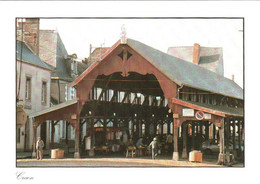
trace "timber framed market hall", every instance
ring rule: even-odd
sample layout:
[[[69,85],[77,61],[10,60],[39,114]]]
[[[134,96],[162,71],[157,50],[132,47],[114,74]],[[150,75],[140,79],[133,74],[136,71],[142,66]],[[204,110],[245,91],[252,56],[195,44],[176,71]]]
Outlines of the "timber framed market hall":
[[[177,58],[150,47],[138,41],[129,38],[117,41],[99,60],[93,63],[79,76],[69,85],[76,88],[77,98],[30,115],[33,120],[34,130],[34,138],[33,155],[35,156],[36,133],[37,127],[48,120],[53,121],[65,120],[74,127],[75,133],[75,147],[74,158],[80,158],[80,148],[82,137],[82,124],[87,123],[86,130],[91,137],[91,147],[95,147],[95,123],[101,122],[101,128],[104,133],[104,146],[107,140],[106,132],[110,129],[118,129],[125,130],[130,138],[135,140],[143,136],[153,137],[157,134],[163,134],[165,128],[167,133],[173,133],[173,160],[179,160],[179,158],[188,158],[188,154],[190,150],[201,149],[201,144],[202,136],[207,140],[209,137],[218,138],[219,148],[218,163],[223,164],[231,161],[231,155],[234,159],[243,157],[242,140],[242,136],[244,133],[244,110],[243,89],[233,81],[197,65]],[[190,147],[187,144],[189,140],[187,135],[192,135]],[[97,93],[97,88],[102,91]]]

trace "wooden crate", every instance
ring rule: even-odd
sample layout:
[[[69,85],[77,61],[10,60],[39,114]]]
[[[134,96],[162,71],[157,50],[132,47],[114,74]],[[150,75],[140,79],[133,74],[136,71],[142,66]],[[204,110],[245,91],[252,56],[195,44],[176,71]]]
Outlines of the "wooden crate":
[[[64,158],[64,150],[58,149],[52,149],[51,152],[51,158],[54,159],[60,159]]]
[[[192,162],[202,162],[202,155],[201,151],[193,150],[195,151],[191,151],[189,154],[189,161]]]

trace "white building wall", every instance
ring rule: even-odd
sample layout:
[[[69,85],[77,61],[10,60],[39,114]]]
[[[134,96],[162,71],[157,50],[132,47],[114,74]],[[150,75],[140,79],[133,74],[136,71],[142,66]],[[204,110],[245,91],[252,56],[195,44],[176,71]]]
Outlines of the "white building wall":
[[[27,115],[44,109],[49,107],[50,105],[50,82],[51,72],[48,70],[23,62],[22,65],[21,81],[20,86],[20,92],[18,105],[22,105]],[[33,120],[29,119],[28,127],[28,131],[27,134],[29,142],[26,143],[26,149],[32,150],[33,140],[33,130],[32,121]],[[31,78],[31,98],[30,102],[25,101],[26,80],[26,76],[32,77]],[[42,83],[44,80],[47,84],[47,97],[46,101],[47,101],[46,105],[43,105],[41,101],[41,97]],[[20,143],[17,143],[17,150],[24,150],[25,135],[21,135],[21,140]],[[21,69],[20,68],[20,66],[21,62],[17,60],[17,68]],[[40,126],[37,130],[37,136],[41,135],[40,134]],[[21,129],[21,133],[26,130],[24,130],[25,126],[24,125]],[[17,70],[17,76],[19,76],[21,71]],[[17,87],[19,82],[19,81],[19,77],[17,80]],[[25,131],[24,134],[26,133]]]

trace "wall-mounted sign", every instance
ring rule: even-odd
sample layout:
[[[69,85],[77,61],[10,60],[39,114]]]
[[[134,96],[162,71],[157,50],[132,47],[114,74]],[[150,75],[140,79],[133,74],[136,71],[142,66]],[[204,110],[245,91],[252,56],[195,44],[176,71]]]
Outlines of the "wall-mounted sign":
[[[204,112],[200,111],[197,111],[195,115],[196,119],[200,120],[204,119],[205,114],[204,116]]]
[[[204,113],[204,119],[211,119],[211,114],[207,113]]]
[[[173,114],[173,118],[179,118],[179,114]]]
[[[76,120],[77,119],[77,115],[76,114],[72,114],[71,117],[72,120]]]
[[[194,117],[194,109],[187,108],[183,108],[182,111],[182,116],[189,117]]]

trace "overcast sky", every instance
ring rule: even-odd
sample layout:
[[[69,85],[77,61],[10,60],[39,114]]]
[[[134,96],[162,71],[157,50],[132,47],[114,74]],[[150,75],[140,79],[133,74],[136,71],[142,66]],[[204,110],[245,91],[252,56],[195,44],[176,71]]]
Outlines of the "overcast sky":
[[[236,83],[243,87],[243,19],[41,19],[40,24],[40,29],[53,29],[58,31],[65,46],[69,54],[76,53],[79,58],[89,57],[89,46],[91,43],[95,47],[99,47],[102,43],[104,47],[110,47],[120,38],[121,26],[125,24],[127,35],[127,37],[140,41],[152,47],[167,53],[168,46],[191,46],[195,43],[199,43],[201,46],[210,47],[223,47],[224,67],[224,74],[228,79],[234,74]]]

